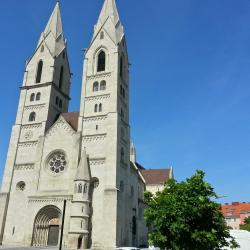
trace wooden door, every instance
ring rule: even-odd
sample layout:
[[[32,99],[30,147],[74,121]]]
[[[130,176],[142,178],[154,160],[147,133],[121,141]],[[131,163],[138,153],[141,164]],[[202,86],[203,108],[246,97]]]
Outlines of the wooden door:
[[[46,245],[51,246],[56,246],[58,245],[59,231],[59,226],[55,225],[53,225],[49,227],[48,242],[48,244]]]

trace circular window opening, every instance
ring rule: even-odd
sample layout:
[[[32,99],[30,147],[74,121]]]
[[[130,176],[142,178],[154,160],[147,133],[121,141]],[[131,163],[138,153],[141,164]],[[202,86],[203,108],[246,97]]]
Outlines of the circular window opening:
[[[24,191],[26,186],[25,182],[21,181],[17,183],[16,188],[17,191]]]
[[[58,174],[65,171],[67,164],[66,157],[64,153],[60,151],[57,151],[50,156],[48,160],[48,168],[52,173],[57,174]]]

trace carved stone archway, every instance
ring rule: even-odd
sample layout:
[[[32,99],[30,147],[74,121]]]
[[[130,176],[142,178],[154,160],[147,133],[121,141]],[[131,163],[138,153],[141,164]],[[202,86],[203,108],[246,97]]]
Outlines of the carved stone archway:
[[[33,231],[32,246],[54,246],[58,245],[59,233],[59,228],[61,224],[61,210],[55,206],[50,205],[43,208],[38,212],[36,217],[34,223]]]

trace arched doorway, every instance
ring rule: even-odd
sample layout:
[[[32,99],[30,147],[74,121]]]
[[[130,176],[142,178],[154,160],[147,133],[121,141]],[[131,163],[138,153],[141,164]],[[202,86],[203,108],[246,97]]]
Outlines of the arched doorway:
[[[59,233],[59,227],[61,223],[61,213],[60,209],[55,206],[50,205],[52,206],[47,206],[41,209],[38,213],[35,219],[34,224],[33,233],[32,246],[54,246],[58,245]]]
[[[82,247],[83,236],[81,236],[83,235],[79,236],[78,240],[77,249],[81,249]]]

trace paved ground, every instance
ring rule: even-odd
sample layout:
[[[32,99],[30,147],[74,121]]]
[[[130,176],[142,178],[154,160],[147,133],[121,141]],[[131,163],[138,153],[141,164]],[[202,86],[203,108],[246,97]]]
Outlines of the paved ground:
[[[57,250],[58,248],[59,247],[41,248],[43,247],[38,248],[40,247],[18,247],[4,246],[0,246],[0,249],[7,250]]]

